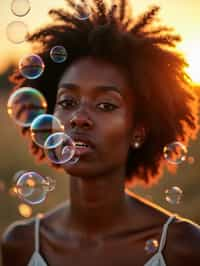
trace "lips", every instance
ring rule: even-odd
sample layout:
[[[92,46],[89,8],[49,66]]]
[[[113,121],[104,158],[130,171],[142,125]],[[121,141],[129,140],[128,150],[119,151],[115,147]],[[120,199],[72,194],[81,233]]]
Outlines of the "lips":
[[[93,151],[95,147],[94,143],[89,139],[90,138],[84,135],[70,135],[70,136],[73,140],[75,142],[76,148],[76,153],[74,154],[79,155],[80,155],[88,153]]]

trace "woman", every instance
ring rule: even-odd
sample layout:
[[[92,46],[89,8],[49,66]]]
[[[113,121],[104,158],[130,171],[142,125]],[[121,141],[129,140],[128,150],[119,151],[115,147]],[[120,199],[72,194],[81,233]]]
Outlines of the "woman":
[[[83,21],[72,15],[76,7],[71,0],[68,0],[68,10],[52,10],[48,13],[58,22],[39,30],[28,38],[30,42],[39,44],[37,52],[43,59],[47,67],[42,77],[34,81],[26,80],[17,71],[12,77],[16,89],[25,85],[33,87],[43,92],[48,102],[48,112],[59,118],[64,125],[66,132],[74,139],[80,158],[76,164],[65,164],[61,166],[70,176],[70,200],[43,216],[12,224],[4,234],[2,242],[3,266],[47,265],[60,266],[64,265],[127,266],[131,265],[162,266],[167,265],[180,266],[189,265],[196,266],[200,265],[200,227],[193,222],[177,216],[125,190],[128,187],[140,182],[147,186],[157,182],[165,162],[163,158],[163,147],[177,139],[187,144],[190,138],[195,138],[197,131],[197,98],[192,89],[191,81],[183,70],[187,64],[183,56],[174,49],[176,42],[181,40],[178,35],[173,34],[172,29],[165,26],[152,27],[160,7],[153,7],[137,19],[133,19],[129,1],[122,0],[109,6],[101,0],[94,0],[91,4],[91,15]],[[49,58],[49,51],[55,45],[63,45],[68,53],[68,60],[62,64],[56,64]],[[158,240],[159,246],[155,252],[148,254],[144,249],[146,241],[151,239]],[[46,159],[43,151],[32,142],[32,151],[39,160]],[[87,15],[86,7],[78,8],[80,15]]]

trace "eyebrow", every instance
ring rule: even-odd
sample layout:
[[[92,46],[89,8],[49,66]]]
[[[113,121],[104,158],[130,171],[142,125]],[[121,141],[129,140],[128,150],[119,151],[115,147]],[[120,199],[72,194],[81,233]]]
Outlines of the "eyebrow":
[[[114,91],[121,95],[122,97],[122,93],[120,88],[113,85],[100,85],[93,88],[96,89],[100,91]],[[68,89],[72,91],[72,90],[76,90],[80,89],[80,85],[79,87],[77,84],[71,83],[62,83],[60,84],[59,84],[58,88],[61,89],[65,89],[69,90]],[[61,93],[62,95],[62,92]]]

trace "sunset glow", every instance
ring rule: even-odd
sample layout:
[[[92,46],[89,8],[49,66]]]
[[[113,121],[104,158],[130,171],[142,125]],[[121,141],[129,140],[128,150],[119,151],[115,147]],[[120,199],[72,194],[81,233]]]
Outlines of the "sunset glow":
[[[195,43],[197,44],[193,44],[187,48],[186,55],[189,65],[190,66],[186,69],[187,71],[187,72],[190,76],[194,82],[195,83],[200,83],[200,43]]]

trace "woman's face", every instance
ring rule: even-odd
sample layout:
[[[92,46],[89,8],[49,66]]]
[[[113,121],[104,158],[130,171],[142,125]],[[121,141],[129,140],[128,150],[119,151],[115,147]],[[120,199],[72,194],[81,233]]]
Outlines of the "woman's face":
[[[80,60],[72,64],[64,73],[59,83],[54,115],[59,118],[65,127],[65,132],[75,140],[77,144],[77,149],[80,155],[80,159],[76,164],[72,165],[66,164],[62,166],[70,175],[86,177],[103,175],[113,171],[125,171],[125,165],[133,131],[133,124],[134,102],[133,95],[124,74],[115,66],[110,63],[88,57]]]

